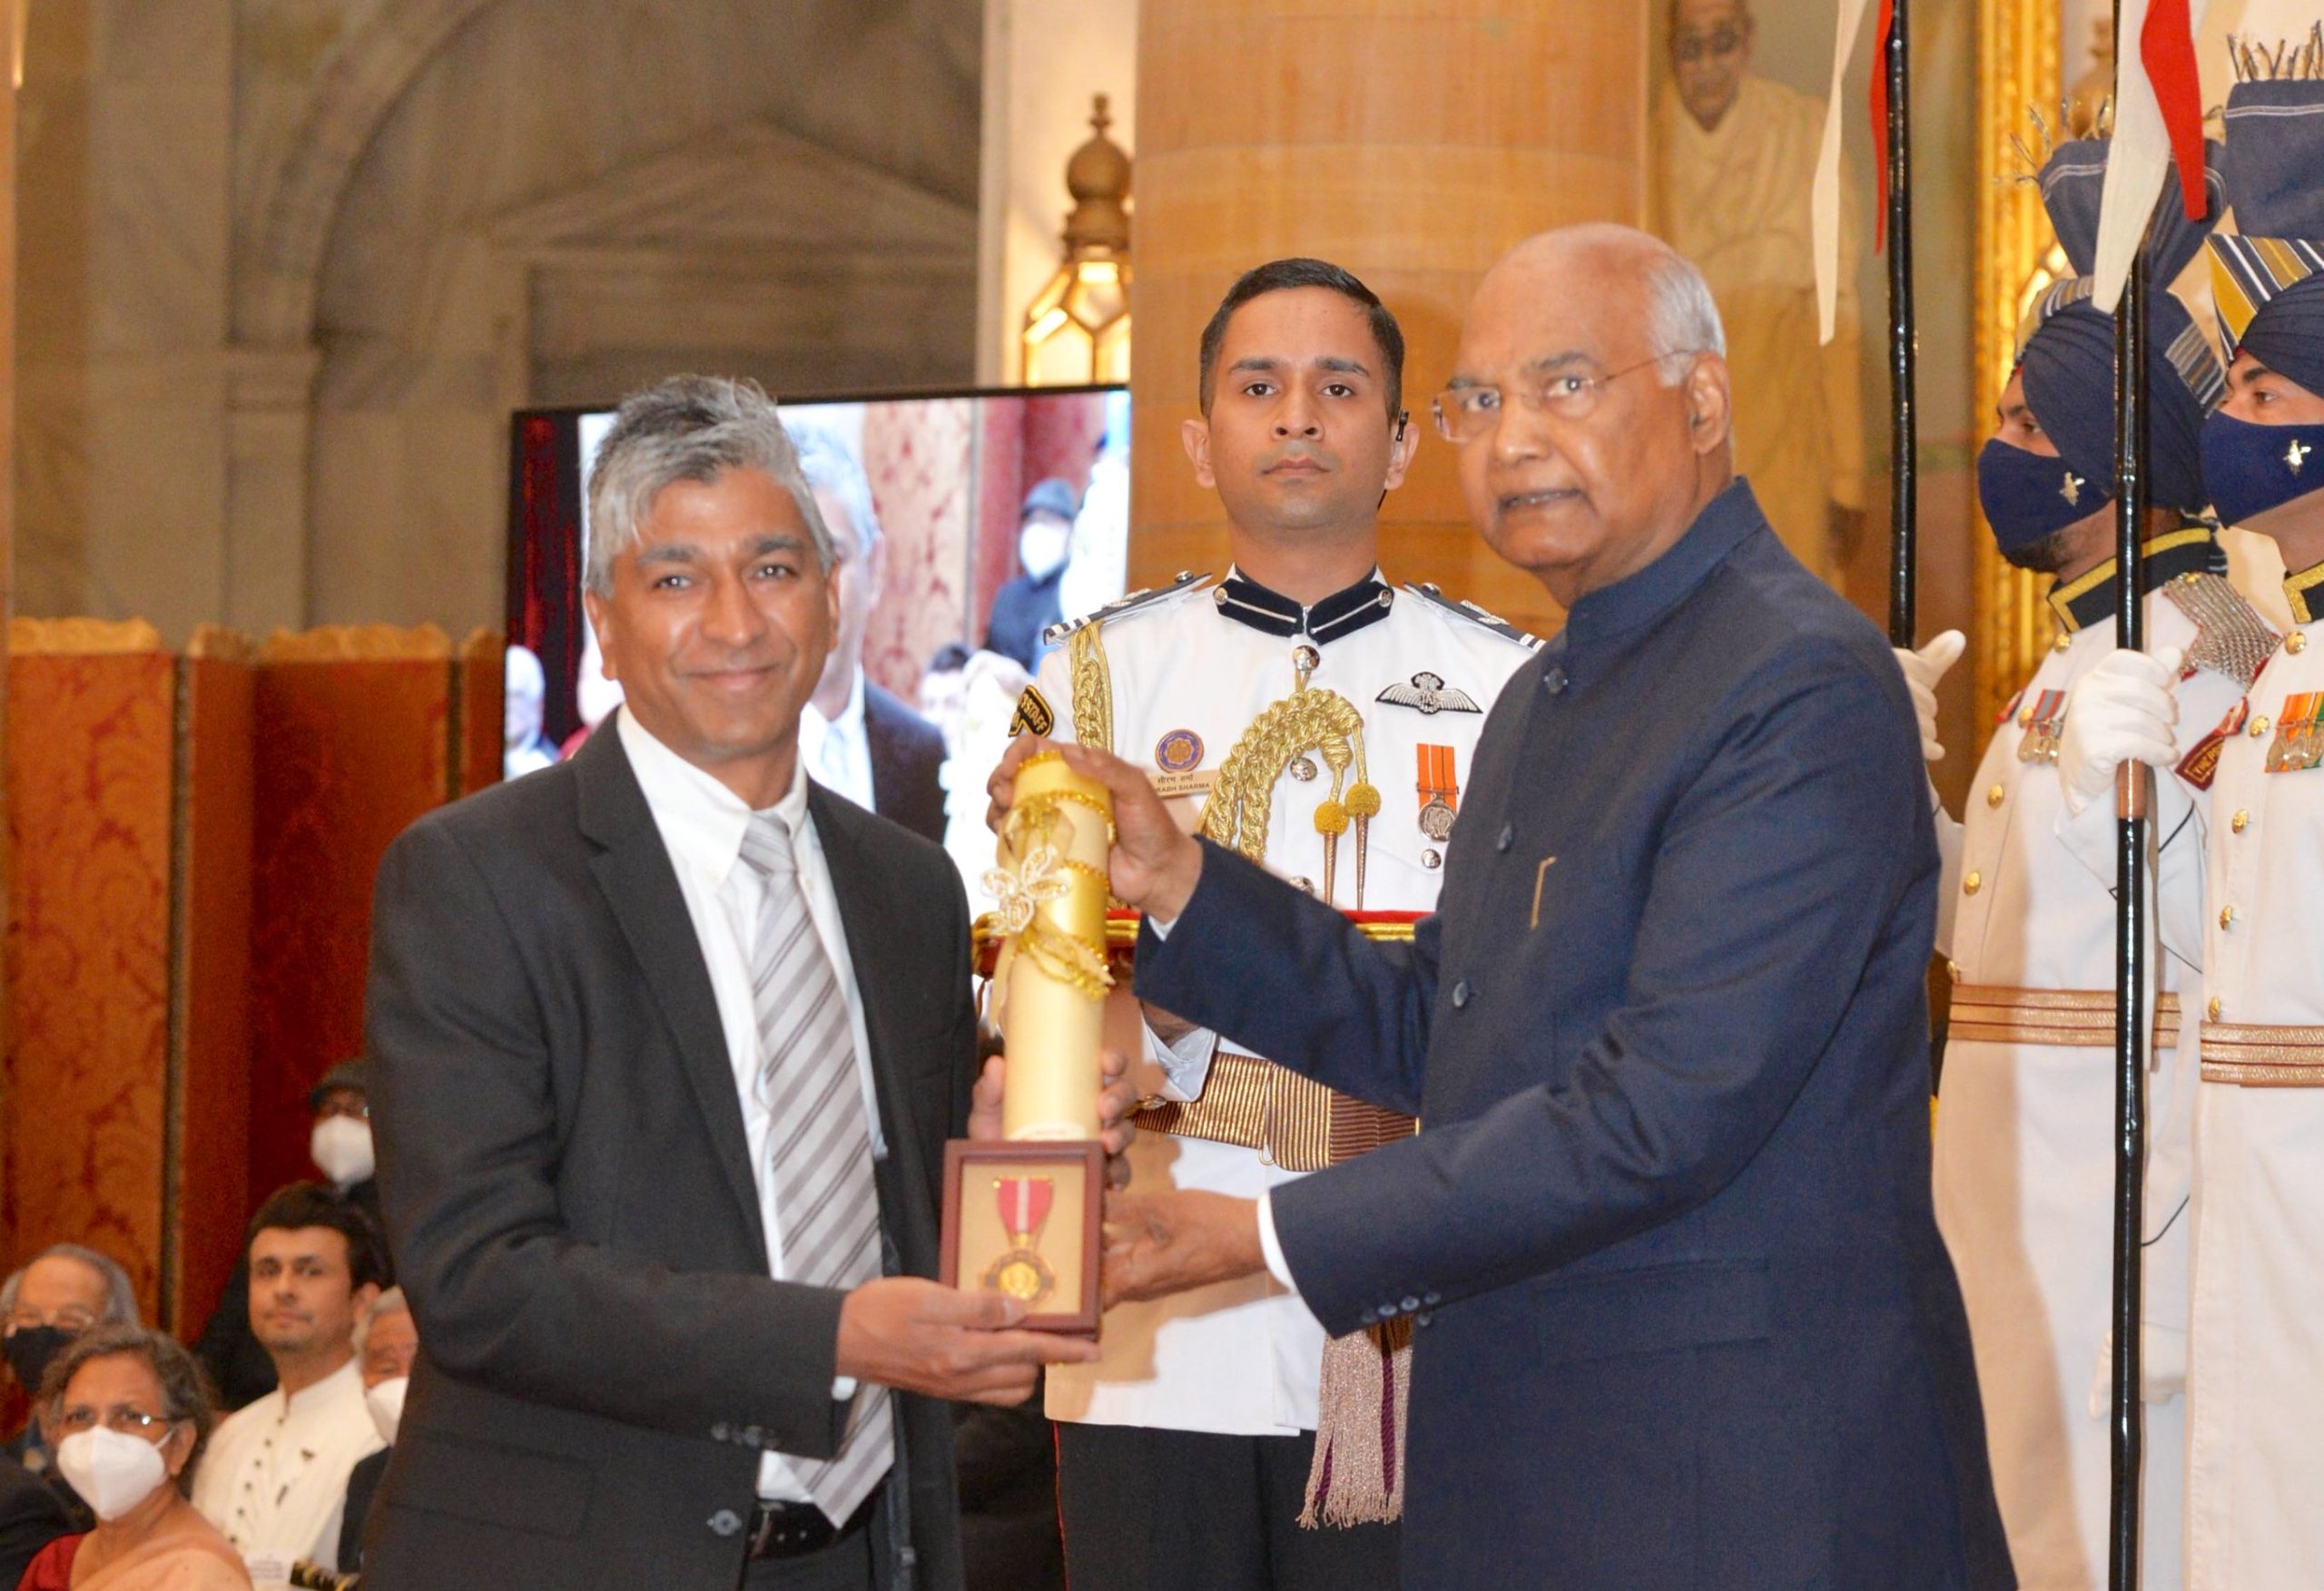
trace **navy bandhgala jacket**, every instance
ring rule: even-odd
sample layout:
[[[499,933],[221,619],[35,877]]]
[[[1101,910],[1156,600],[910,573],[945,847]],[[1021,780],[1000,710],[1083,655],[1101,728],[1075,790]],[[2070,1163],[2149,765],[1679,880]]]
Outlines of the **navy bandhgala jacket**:
[[[1199,889],[1165,939],[1144,934],[1137,993],[1334,1087],[1423,1117],[1420,1134],[1274,1192],[1275,1230],[1304,1298],[1334,1333],[1406,1314],[1415,1322],[1404,1537],[1409,1585],[1620,1591],[2004,1587],[2014,1585],[1989,1475],[1965,1318],[1931,1211],[1926,988],[1939,863],[1913,711],[1889,649],[1870,624],[1787,554],[1739,480],[1655,564],[1578,602],[1562,634],[1513,677],[1492,710],[1450,845],[1440,906],[1406,947],[1367,943],[1334,912],[1227,851],[1208,847]]]

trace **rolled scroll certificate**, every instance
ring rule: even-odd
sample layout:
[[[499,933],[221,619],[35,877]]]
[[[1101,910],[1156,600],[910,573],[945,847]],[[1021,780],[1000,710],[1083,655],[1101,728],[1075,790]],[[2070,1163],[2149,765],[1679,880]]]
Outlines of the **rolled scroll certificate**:
[[[982,879],[997,904],[991,928],[1003,938],[988,991],[987,1015],[1002,1035],[1006,1064],[1002,1144],[954,1141],[947,1146],[940,1277],[952,1286],[998,1288],[1025,1301],[1025,1326],[1094,1336],[1099,1320],[1098,1260],[1105,1170],[1098,1115],[1105,997],[1112,983],[1107,948],[1108,857],[1113,836],[1110,793],[1049,751],[1027,759],[1017,774],[1014,802],[1001,830],[995,869]]]
[[[1111,986],[1106,945],[1107,861],[1112,840],[1111,797],[1104,786],[1072,771],[1057,752],[1029,757],[1017,774],[1015,801],[1000,832],[996,869],[985,877],[1006,938],[991,987],[990,1011],[1002,1034],[1007,1061],[1003,1134],[1012,1142],[1089,1140],[1098,1135],[1097,1107],[1105,994]]]

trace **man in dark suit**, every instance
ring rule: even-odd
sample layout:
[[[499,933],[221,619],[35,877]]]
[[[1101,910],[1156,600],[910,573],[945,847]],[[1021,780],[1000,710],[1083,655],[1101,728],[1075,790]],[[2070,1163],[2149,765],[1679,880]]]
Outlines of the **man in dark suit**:
[[[940,845],[944,840],[945,818],[940,771],[947,752],[940,729],[864,675],[862,656],[869,619],[883,591],[886,542],[862,466],[846,441],[821,427],[803,426],[793,430],[802,473],[812,492],[833,545],[839,614],[835,643],[812,699],[812,711],[802,730],[810,774],[815,781]]]
[[[997,1293],[963,1294],[933,1282],[943,1140],[999,1126],[998,1066],[975,1085],[967,912],[943,852],[807,781],[797,723],[838,624],[830,543],[771,402],[751,384],[678,377],[626,400],[593,466],[586,606],[627,705],[570,761],[430,814],[390,847],[377,885],[369,1016],[383,1203],[423,1346],[366,1547],[370,1591],[526,1588],[939,1587],[960,1583],[950,1399],[1011,1404],[1029,1396],[1039,1364],[1090,1357],[1088,1345],[1012,1328],[1023,1307]],[[1117,1118],[1128,1103],[1118,1083],[1100,1109]]]
[[[1405,947],[1369,944],[1332,911],[1226,850],[1181,836],[1135,769],[1068,749],[1117,793],[1116,893],[1146,909],[1137,992],[1342,1090],[1422,1118],[1418,1134],[1250,1201],[1180,1191],[1122,1202],[1107,1252],[1110,1290],[1132,1297],[1269,1270],[1337,1333],[1384,1321],[1413,1331],[1403,1567],[1414,1586],[1621,1591],[2006,1587],[2014,1583],[1991,1488],[1963,1308],[1930,1209],[1925,994],[1938,861],[1905,686],[1880,635],[1783,549],[1730,463],[1724,339],[1701,277],[1662,244],[1624,228],[1553,231],[1520,246],[1480,284],[1438,414],[1482,535],[1568,609],[1566,629],[1513,676],[1492,709],[1459,811],[1438,908]]]

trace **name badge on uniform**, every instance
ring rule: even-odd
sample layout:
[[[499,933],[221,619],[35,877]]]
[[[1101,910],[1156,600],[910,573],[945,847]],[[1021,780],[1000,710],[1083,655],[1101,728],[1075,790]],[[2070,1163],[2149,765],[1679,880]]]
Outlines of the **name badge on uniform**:
[[[1012,739],[1021,733],[1029,732],[1038,737],[1047,737],[1055,726],[1055,713],[1038,687],[1029,684],[1021,693],[1009,725],[1009,734]]]
[[[1456,821],[1459,788],[1456,781],[1453,747],[1422,743],[1416,749],[1417,777],[1416,791],[1419,801],[1418,827],[1427,840],[1441,844],[1448,840]]]
[[[2324,692],[2311,692],[2287,696],[2275,727],[2275,735],[2264,767],[2268,774],[2314,769],[2324,762]]]
[[[2041,692],[2032,707],[2021,711],[2019,722],[2026,727],[2017,752],[2019,761],[2025,762],[2056,762],[2065,712],[2066,692],[2060,690],[2044,690]]]
[[[1200,736],[1189,729],[1177,729],[1166,732],[1156,743],[1154,755],[1157,771],[1149,781],[1164,799],[1210,791],[1219,776],[1216,770],[1198,771],[1205,755],[1206,747]]]

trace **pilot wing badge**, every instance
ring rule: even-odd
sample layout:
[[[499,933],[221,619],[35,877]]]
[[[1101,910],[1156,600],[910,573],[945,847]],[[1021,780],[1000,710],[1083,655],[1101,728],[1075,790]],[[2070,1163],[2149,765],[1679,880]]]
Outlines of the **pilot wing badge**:
[[[1442,712],[1477,713],[1483,711],[1472,696],[1456,687],[1448,687],[1442,676],[1424,670],[1413,675],[1409,683],[1392,684],[1379,693],[1376,700],[1384,703],[1413,708],[1431,717]]]

